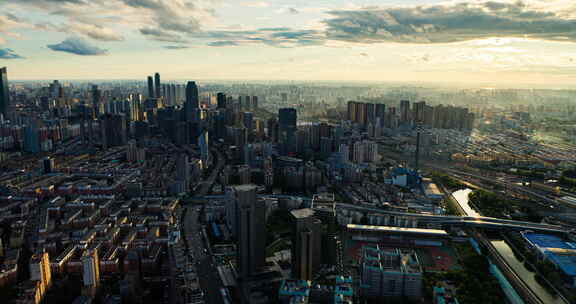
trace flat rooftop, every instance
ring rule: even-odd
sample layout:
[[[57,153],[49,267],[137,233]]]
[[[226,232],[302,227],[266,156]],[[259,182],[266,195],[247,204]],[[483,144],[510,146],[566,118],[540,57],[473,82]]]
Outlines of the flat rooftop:
[[[306,218],[310,217],[314,215],[314,210],[313,210],[309,208],[304,208],[306,209],[302,209],[292,210],[291,213],[294,218]]]
[[[445,230],[435,229],[406,228],[402,227],[378,226],[366,225],[348,224],[347,227],[348,230],[364,231],[383,232],[397,233],[402,234],[402,233],[409,234],[420,234],[429,235],[446,236],[449,234]]]

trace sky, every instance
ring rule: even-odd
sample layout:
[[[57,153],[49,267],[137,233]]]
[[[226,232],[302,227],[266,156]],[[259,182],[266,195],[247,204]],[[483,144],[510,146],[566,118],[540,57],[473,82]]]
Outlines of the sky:
[[[531,84],[555,87],[576,84],[576,0],[470,0],[466,1],[412,0],[168,0],[1,0],[0,5],[0,66],[7,66],[10,80],[63,79],[142,79],[155,72],[160,72],[164,80],[204,79],[219,80],[309,80],[460,83]]]

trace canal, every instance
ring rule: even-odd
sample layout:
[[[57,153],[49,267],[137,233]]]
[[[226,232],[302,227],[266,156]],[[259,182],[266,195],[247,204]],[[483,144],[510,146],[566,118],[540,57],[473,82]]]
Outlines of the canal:
[[[469,205],[469,195],[474,190],[468,189],[462,189],[464,190],[459,190],[452,193],[452,195],[457,202],[461,207],[463,209],[467,216],[480,217],[481,215],[472,208]]]
[[[512,250],[504,240],[492,240],[491,242],[494,247],[514,271],[537,296],[546,304],[570,304],[561,298],[550,292],[537,282],[535,278],[535,273],[530,271],[525,267],[523,262],[519,261],[514,254]],[[464,211],[467,216],[483,216],[469,206],[469,195],[472,191],[471,188],[452,192],[452,195],[457,202]],[[505,285],[501,284],[503,288],[513,288],[508,284]]]
[[[491,243],[514,271],[517,275],[521,277],[522,279],[539,298],[543,300],[544,303],[549,304],[569,304],[561,298],[551,293],[537,282],[535,278],[535,273],[528,270],[524,265],[524,263],[519,261],[514,254],[512,250],[505,241],[501,240],[492,240]]]

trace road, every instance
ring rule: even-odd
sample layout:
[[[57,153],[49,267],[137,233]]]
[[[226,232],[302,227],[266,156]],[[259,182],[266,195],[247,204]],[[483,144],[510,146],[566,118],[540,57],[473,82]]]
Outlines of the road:
[[[197,206],[193,207],[185,207],[187,210],[183,223],[184,227],[184,239],[188,245],[190,258],[195,261],[196,269],[200,285],[204,293],[204,298],[207,304],[223,304],[224,302],[220,294],[220,289],[223,285],[219,277],[218,272],[213,262],[212,256],[210,255],[211,251],[203,228],[198,221],[200,207]],[[205,181],[201,182],[200,189],[193,196],[202,196],[206,195],[214,183],[219,173],[223,168],[225,164],[225,158],[216,148],[211,151],[216,155],[217,163],[214,167],[210,175]]]

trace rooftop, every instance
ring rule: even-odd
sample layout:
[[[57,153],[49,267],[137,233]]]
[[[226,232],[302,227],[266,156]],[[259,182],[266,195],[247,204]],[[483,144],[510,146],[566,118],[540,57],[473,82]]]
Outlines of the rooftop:
[[[305,297],[309,296],[311,283],[305,280],[284,280],[281,285],[279,292],[281,296],[305,296]]]
[[[435,235],[442,236],[446,236],[449,234],[445,230],[433,229],[408,228],[400,227],[378,226],[366,225],[348,224],[347,227],[348,230],[372,231],[379,232],[377,231],[384,232],[407,233],[418,234]]]
[[[307,208],[303,209],[292,210],[291,213],[294,218],[306,218],[310,217],[314,215],[314,210]]]

